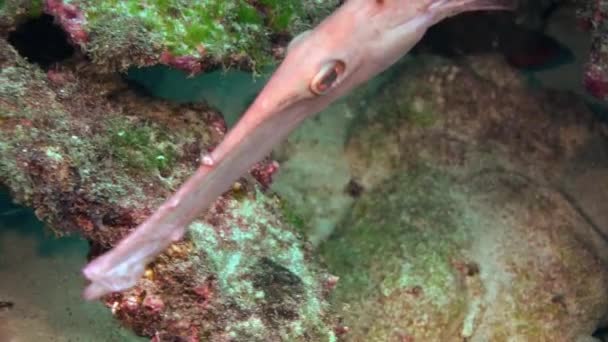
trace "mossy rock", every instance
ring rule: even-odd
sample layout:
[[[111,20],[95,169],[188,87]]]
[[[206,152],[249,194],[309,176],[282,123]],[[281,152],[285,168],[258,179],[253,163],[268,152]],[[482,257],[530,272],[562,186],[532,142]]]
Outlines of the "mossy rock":
[[[160,63],[168,64],[192,73],[219,67],[238,67],[255,70],[274,61],[273,48],[283,46],[293,34],[303,30],[337,6],[338,0],[319,1],[273,0],[254,1],[236,0],[190,1],[166,0],[142,1],[90,0],[70,0],[66,1],[49,1],[46,6],[47,12],[57,17],[58,21],[71,36],[74,43],[81,45],[100,68],[111,70]]]
[[[464,252],[469,244],[470,238],[468,227],[475,218],[462,210],[462,201],[458,194],[449,190],[449,178],[425,167],[411,172],[404,172],[372,193],[365,194],[356,204],[347,219],[338,226],[338,230],[322,247],[322,253],[332,272],[340,277],[334,299],[338,307],[344,307],[345,323],[354,330],[351,337],[356,341],[398,341],[400,330],[407,331],[417,340],[432,341],[447,341],[446,337],[458,330],[458,319],[464,317],[466,306],[466,289],[460,285],[463,280],[453,265],[454,261],[467,262]],[[424,318],[427,323],[417,321]]]
[[[17,25],[26,20],[39,16],[43,11],[43,0],[0,0],[0,36],[5,35]]]
[[[530,179],[508,172],[486,173],[464,178],[427,167],[402,171],[362,197],[331,239],[321,247],[330,271],[340,277],[334,298],[334,304],[351,330],[347,340],[354,341],[520,341],[573,341],[584,336],[589,337],[601,324],[607,310],[608,273],[594,249],[594,228],[572,202],[559,191],[534,182]]]

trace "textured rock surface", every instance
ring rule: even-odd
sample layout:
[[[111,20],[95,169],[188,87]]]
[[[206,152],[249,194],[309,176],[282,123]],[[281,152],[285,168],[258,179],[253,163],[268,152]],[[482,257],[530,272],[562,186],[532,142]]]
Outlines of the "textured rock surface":
[[[332,237],[321,248],[331,271],[341,277],[334,300],[351,332],[348,336],[351,341],[475,341],[541,340],[570,341],[588,336],[605,322],[608,306],[605,294],[608,290],[606,222],[597,205],[588,205],[608,195],[606,172],[608,139],[605,125],[593,119],[586,107],[573,95],[531,89],[497,56],[471,57],[459,64],[432,58],[406,64],[390,85],[380,89],[357,109],[369,118],[352,128],[347,150],[351,162],[353,176],[367,189]],[[599,186],[593,192],[582,186],[583,179]]]
[[[608,38],[608,21],[606,17],[608,13],[608,2],[604,0],[595,0],[593,1],[578,1],[579,5],[579,15],[581,19],[581,26],[585,29],[591,31],[592,39],[592,43],[589,60],[585,72],[585,86],[592,95],[600,99],[604,100],[608,99],[608,54],[607,50]]]
[[[23,60],[7,42],[0,39],[0,181],[9,188],[15,200],[35,209],[36,215],[58,234],[79,233],[92,243],[92,257],[108,249],[152,212],[198,165],[200,154],[219,142],[225,132],[225,123],[218,113],[204,105],[174,105],[150,98],[131,89],[118,77],[87,73],[80,63],[62,65],[45,72]],[[243,180],[218,201],[208,214],[194,224],[190,234],[185,240],[175,244],[152,264],[136,287],[124,293],[107,296],[104,300],[118,318],[139,334],[165,340],[184,338],[219,341],[228,339],[238,341],[321,341],[333,338],[333,326],[324,296],[326,275],[320,271],[292,226],[281,201],[259,191],[255,182]]]
[[[594,231],[576,209],[559,193],[539,186],[524,178],[507,173],[492,173],[464,180],[426,168],[415,170],[406,171],[376,188],[357,203],[350,217],[322,249],[332,270],[341,277],[335,300],[341,304],[345,323],[352,329],[348,336],[352,341],[400,341],[409,338],[415,341],[460,341],[464,338],[474,341],[543,340],[572,341],[579,336],[589,336],[604,319],[608,304],[604,296],[608,288],[606,269],[586,237]]]
[[[292,35],[303,30],[337,6],[337,0],[315,1],[278,1],[274,0],[252,1],[239,0],[187,1],[129,1],[53,0],[35,1],[9,0],[0,5],[0,26],[10,26],[43,12],[53,16],[58,24],[67,32],[72,43],[82,48],[100,70],[123,70],[130,66],[138,66],[162,63],[193,73],[219,67],[236,67],[254,69],[271,62],[273,58],[281,56],[281,52]]]
[[[341,102],[330,107],[311,120],[305,122],[282,144],[276,148],[273,157],[281,161],[281,167],[271,188],[291,203],[296,214],[302,218],[302,228],[306,230],[308,238],[316,245],[327,237],[351,206],[354,198],[348,191],[350,179],[350,170],[348,161],[344,153],[344,143],[348,126],[353,118],[349,114],[349,107]]]

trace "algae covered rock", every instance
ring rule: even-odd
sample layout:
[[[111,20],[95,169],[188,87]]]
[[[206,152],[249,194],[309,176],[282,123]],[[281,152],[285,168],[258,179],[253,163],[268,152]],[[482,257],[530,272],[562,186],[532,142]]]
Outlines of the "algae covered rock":
[[[353,208],[352,213],[338,228],[330,240],[322,245],[322,252],[333,271],[340,279],[335,295],[337,305],[343,304],[344,323],[352,329],[347,336],[354,341],[398,341],[402,338],[413,337],[415,341],[446,341],[459,330],[459,321],[466,313],[468,289],[464,285],[464,279],[451,263],[469,264],[464,252],[470,240],[467,227],[472,218],[468,218],[446,187],[446,180],[440,180],[429,170],[421,169],[409,178],[405,176],[396,176],[392,182],[378,188],[376,192],[364,195]]]
[[[608,153],[608,131],[575,95],[531,88],[499,56],[478,56],[465,59],[458,63],[431,57],[406,61],[389,84],[351,102],[359,120],[351,129],[346,149],[353,176],[366,189],[334,234],[321,248],[330,271],[340,277],[333,302],[350,330],[347,341],[572,341],[590,337],[595,330],[604,326],[608,310],[605,294],[608,289],[607,221],[598,201],[608,198],[607,177]],[[598,185],[590,192],[589,183]]]
[[[0,33],[3,34],[25,20],[38,16],[42,13],[42,7],[40,1],[23,0],[9,1],[4,0],[0,2]]]
[[[322,248],[332,271],[341,277],[335,300],[343,305],[340,311],[351,330],[349,338],[354,341],[460,341],[464,338],[470,341],[573,341],[580,336],[589,336],[604,319],[608,306],[605,294],[608,289],[608,275],[605,271],[605,265],[582,236],[592,234],[593,230],[573,205],[559,193],[507,172],[463,179],[428,168],[423,167],[405,172],[383,183],[356,204],[350,217]]]
[[[261,193],[248,194],[242,189],[236,197],[226,196],[219,199],[202,221],[195,221],[190,227],[187,241],[173,246],[147,269],[145,278],[134,289],[110,296],[104,300],[119,318],[142,334],[162,341],[177,337],[188,337],[195,341],[330,341],[335,339],[326,296],[326,284],[329,277],[316,267],[310,251],[303,247],[299,236],[285,226],[280,199],[265,196]]]
[[[144,1],[47,0],[31,2],[43,5],[46,13],[54,16],[57,22],[69,35],[73,43],[81,47],[101,70],[122,70],[128,67],[162,63],[181,69],[193,74],[222,66],[255,69],[268,63],[276,56],[280,56],[290,36],[306,28],[337,6],[337,0],[315,1],[279,1],[273,0],[255,1],[233,0],[193,1]],[[8,6],[14,1],[7,1]]]
[[[90,241],[92,258],[109,249],[154,211],[199,164],[200,155],[216,145],[226,132],[226,125],[219,113],[204,104],[173,104],[154,99],[131,87],[116,75],[91,74],[76,61],[57,66],[45,72],[21,58],[6,41],[0,39],[0,182],[9,189],[15,201],[35,209],[35,214],[59,235],[77,233]],[[160,341],[184,339],[207,341],[329,341],[334,338],[332,317],[325,300],[327,275],[320,268],[286,216],[282,201],[261,191],[254,179],[268,162],[263,160],[247,178],[240,181],[193,224],[187,238],[173,245],[148,268],[145,275],[133,289],[106,296],[103,300],[118,319],[139,334]]]
[[[572,170],[596,167],[607,157],[603,150],[606,137],[606,125],[596,118],[584,102],[577,95],[565,92],[538,89],[528,86],[522,76],[497,55],[471,57],[458,63],[430,56],[422,56],[403,64],[401,72],[396,72],[391,84],[351,103],[360,120],[352,127],[346,151],[350,158],[354,177],[370,188],[387,178],[397,169],[420,160],[457,171],[467,171],[500,166],[514,169],[565,185],[570,177],[577,176]]]

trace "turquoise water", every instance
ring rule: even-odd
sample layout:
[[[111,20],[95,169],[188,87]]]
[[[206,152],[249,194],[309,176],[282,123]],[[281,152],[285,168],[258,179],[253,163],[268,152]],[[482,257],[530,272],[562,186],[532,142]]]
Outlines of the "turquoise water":
[[[144,341],[149,339],[139,338],[119,326],[110,313],[100,302],[85,302],[80,297],[84,280],[80,275],[80,268],[85,264],[88,245],[86,241],[73,237],[55,239],[30,210],[13,204],[7,192],[0,189],[0,302],[11,303],[12,307],[0,308],[0,341],[30,342],[45,341],[61,342]]]
[[[181,71],[162,66],[156,66],[132,70],[127,74],[129,79],[141,85],[154,96],[179,103],[195,101],[204,101],[221,112],[229,126],[233,126],[244,111],[264,85],[273,69],[264,70],[263,74],[254,76],[250,73],[235,70],[226,72],[220,70],[194,77],[189,77]]]

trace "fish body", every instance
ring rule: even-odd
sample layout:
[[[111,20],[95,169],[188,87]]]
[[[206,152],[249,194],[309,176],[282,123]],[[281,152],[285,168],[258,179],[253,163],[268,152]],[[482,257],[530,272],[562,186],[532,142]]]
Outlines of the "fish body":
[[[147,264],[174,242],[182,238],[187,226],[209,206],[254,164],[266,155],[305,119],[317,113],[339,98],[392,65],[408,52],[423,36],[429,27],[449,16],[472,10],[505,10],[514,8],[514,0],[348,0],[315,28],[293,40],[283,61],[255,100],[217,148],[201,158],[202,163],[195,173],[153,214],[111,250],[89,263],[82,271],[91,282],[83,293],[86,299],[95,299],[111,292],[124,290],[134,286],[143,273]]]

